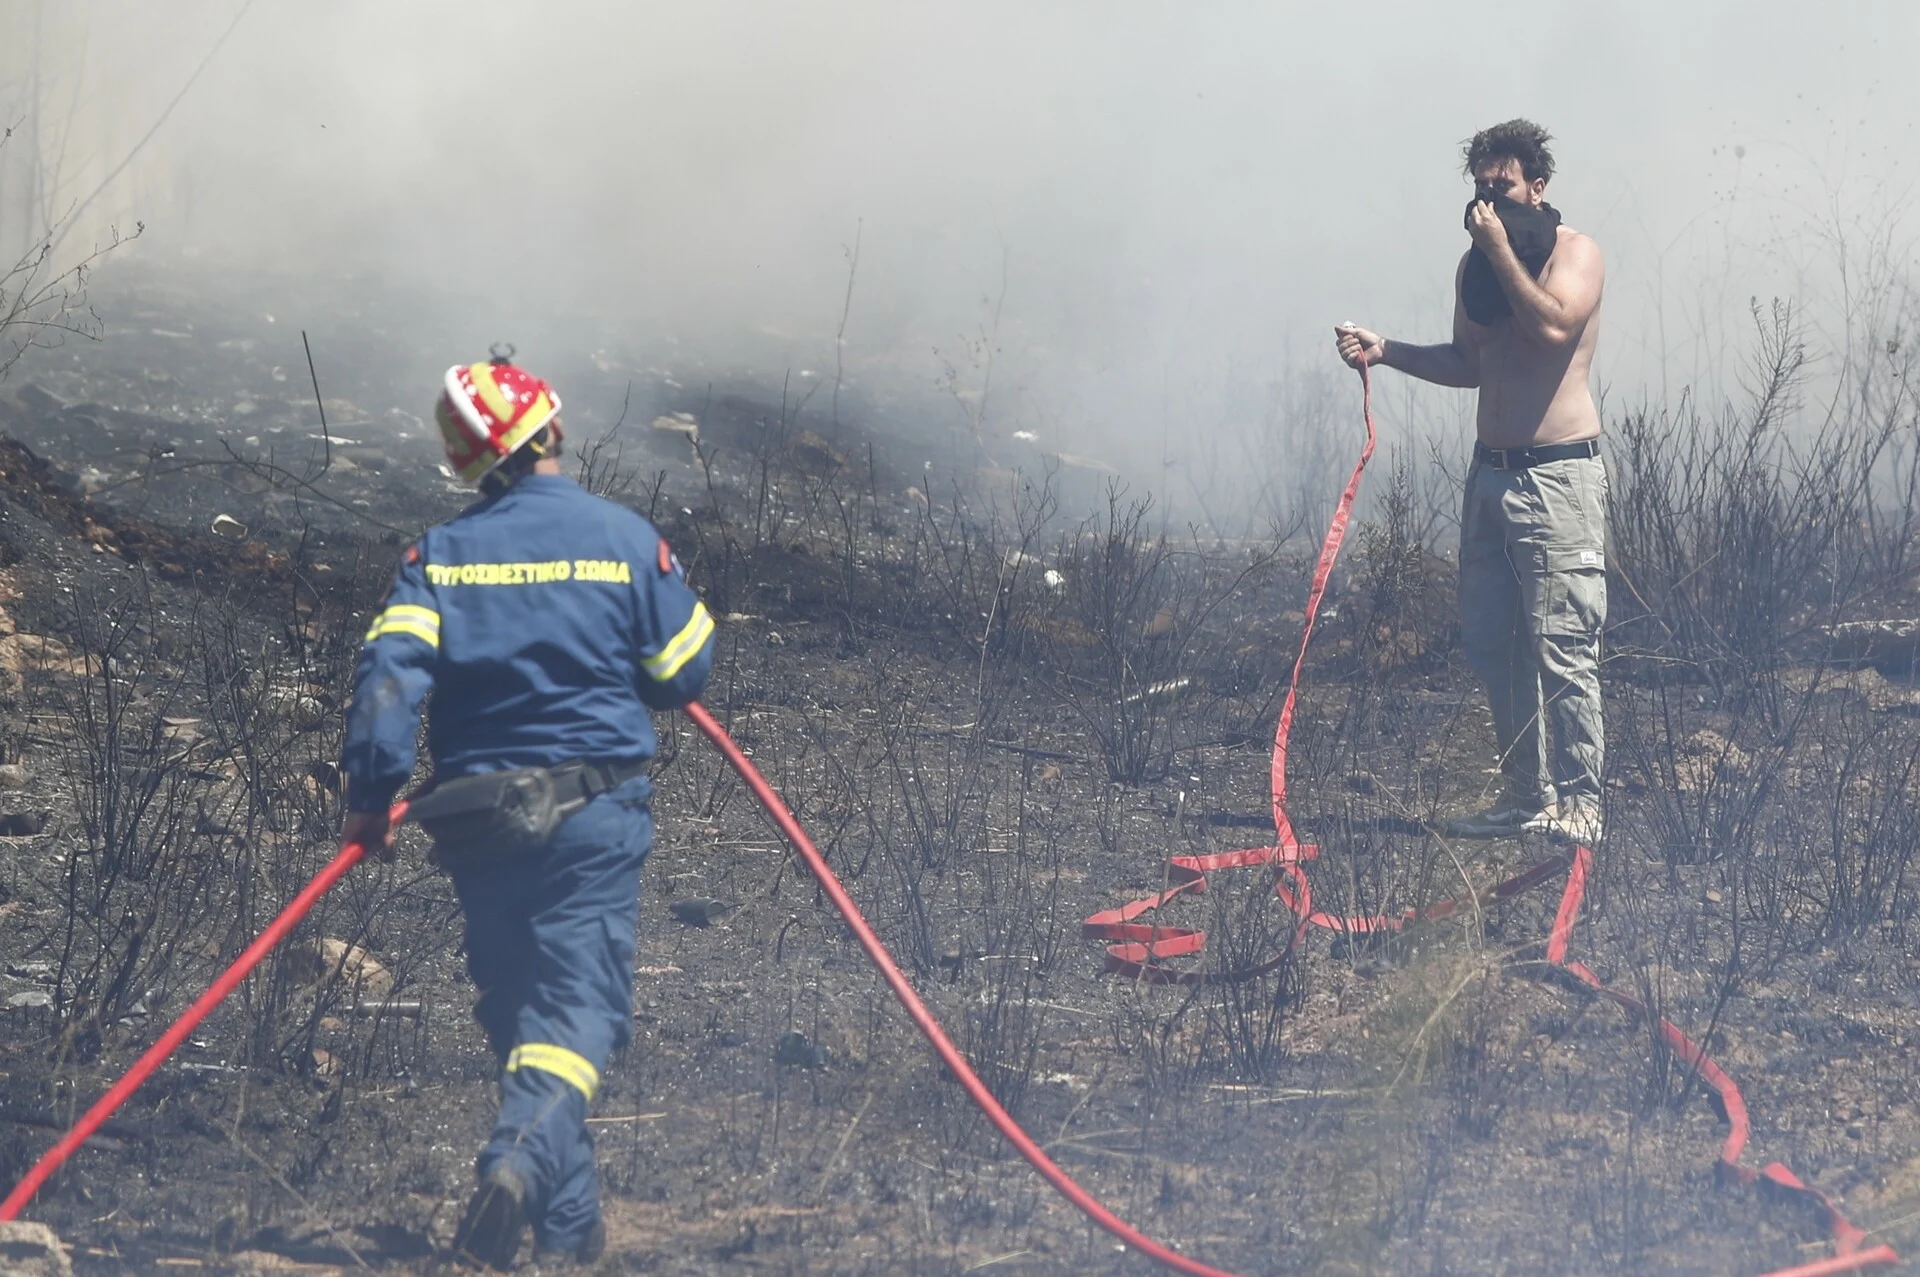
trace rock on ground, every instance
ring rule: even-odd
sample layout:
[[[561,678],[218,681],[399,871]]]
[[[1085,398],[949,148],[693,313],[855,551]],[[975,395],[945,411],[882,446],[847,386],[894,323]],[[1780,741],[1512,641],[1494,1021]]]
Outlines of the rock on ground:
[[[0,1223],[0,1277],[71,1277],[71,1265],[58,1237],[50,1227],[39,1223],[10,1221]]]

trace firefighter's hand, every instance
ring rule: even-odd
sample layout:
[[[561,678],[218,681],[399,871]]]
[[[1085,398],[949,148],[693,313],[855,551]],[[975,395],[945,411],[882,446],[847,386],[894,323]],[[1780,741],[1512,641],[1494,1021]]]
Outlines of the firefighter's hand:
[[[384,863],[393,863],[395,859],[394,836],[386,811],[348,813],[343,830],[343,844],[359,843],[370,854]]]
[[[1335,327],[1337,353],[1349,367],[1359,367],[1361,363],[1373,364],[1379,362],[1384,352],[1385,343],[1383,338],[1368,330],[1351,324]]]

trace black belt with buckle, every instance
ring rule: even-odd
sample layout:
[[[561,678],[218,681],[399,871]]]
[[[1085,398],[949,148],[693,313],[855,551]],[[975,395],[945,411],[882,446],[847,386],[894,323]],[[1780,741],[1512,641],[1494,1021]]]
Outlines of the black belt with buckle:
[[[436,842],[436,863],[447,865],[447,852],[460,864],[487,858],[537,853],[547,849],[560,825],[599,796],[650,770],[648,760],[602,760],[577,759],[547,767],[525,767],[462,777],[436,784],[408,802],[408,818],[417,820]]]
[[[578,785],[581,794],[589,801],[620,786],[636,776],[647,774],[651,769],[651,758],[634,761],[611,761],[577,760],[557,765],[549,769],[563,786],[570,782]],[[577,769],[577,779],[569,774]]]
[[[1600,454],[1600,444],[1596,438],[1572,443],[1545,445],[1523,448],[1492,448],[1476,442],[1474,453],[1476,460],[1499,470],[1518,470],[1541,464],[1564,460],[1597,458]]]

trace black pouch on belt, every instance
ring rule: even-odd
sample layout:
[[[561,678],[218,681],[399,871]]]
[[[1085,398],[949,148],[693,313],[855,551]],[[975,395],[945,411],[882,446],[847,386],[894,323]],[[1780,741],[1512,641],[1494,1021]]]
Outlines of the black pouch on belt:
[[[480,774],[440,783],[408,804],[408,817],[418,822],[435,841],[435,862],[445,863],[448,858],[489,859],[543,853],[564,821],[594,798],[644,771],[647,764],[599,764],[577,760],[550,768],[530,767]]]

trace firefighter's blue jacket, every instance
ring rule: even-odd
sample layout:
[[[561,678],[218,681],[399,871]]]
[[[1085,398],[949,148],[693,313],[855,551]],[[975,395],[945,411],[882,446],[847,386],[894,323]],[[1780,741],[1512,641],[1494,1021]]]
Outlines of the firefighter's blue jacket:
[[[343,756],[351,810],[383,811],[413,772],[419,715],[428,691],[434,693],[427,740],[437,779],[580,759],[633,761],[652,756],[656,744],[647,709],[673,709],[695,700],[710,673],[713,622],[655,529],[643,518],[557,475],[532,474],[423,535],[406,553],[392,588],[373,621],[358,663]]]

